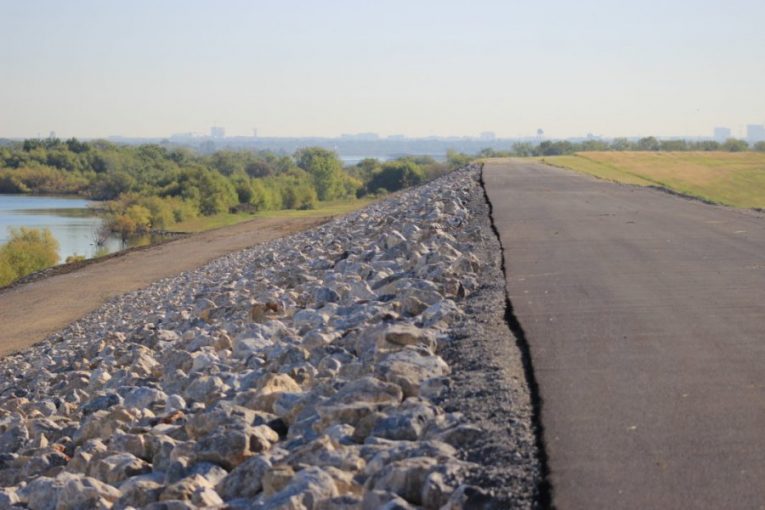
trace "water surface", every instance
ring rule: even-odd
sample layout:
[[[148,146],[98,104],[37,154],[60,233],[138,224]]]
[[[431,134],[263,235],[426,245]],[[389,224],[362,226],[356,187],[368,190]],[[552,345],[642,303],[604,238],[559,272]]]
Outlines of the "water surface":
[[[0,245],[9,240],[9,228],[29,227],[34,228],[49,228],[60,245],[59,254],[60,258],[59,262],[63,262],[68,256],[79,255],[91,258],[99,254],[112,253],[125,248],[119,238],[111,236],[102,247],[97,246],[96,239],[103,222],[93,207],[94,203],[80,198],[27,195],[12,195],[0,194]]]

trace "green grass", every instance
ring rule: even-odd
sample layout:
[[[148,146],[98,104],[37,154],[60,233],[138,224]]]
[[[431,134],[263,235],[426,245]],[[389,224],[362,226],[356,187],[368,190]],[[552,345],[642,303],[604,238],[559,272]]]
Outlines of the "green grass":
[[[244,213],[223,213],[211,216],[202,216],[177,223],[167,228],[168,232],[181,232],[196,233],[205,231],[234,225],[254,218],[254,214]]]
[[[657,186],[725,205],[743,208],[765,208],[765,153],[751,152],[730,153],[726,152],[583,152],[574,155],[539,158],[546,163],[616,182],[646,186]]]
[[[229,226],[259,218],[322,218],[347,214],[372,203],[375,199],[354,199],[323,202],[319,202],[315,209],[307,210],[286,210],[264,211],[253,213],[226,213],[210,216],[202,216],[175,224],[166,230],[170,232],[177,232],[196,233]]]
[[[321,202],[320,201],[315,209],[305,210],[288,210],[262,211],[255,214],[255,217],[275,217],[298,218],[317,218],[344,215],[366,206],[375,201],[377,199],[362,198],[364,199],[344,200]]]

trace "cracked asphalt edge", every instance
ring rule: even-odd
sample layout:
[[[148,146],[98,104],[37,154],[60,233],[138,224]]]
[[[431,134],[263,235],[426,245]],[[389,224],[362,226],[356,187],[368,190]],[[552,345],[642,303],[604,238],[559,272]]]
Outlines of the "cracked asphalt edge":
[[[506,290],[502,246],[491,219],[491,206],[484,192],[481,166],[474,175],[477,185],[468,205],[472,220],[478,223],[483,236],[474,254],[485,263],[479,290],[466,298],[464,305],[465,317],[452,330],[453,340],[442,347],[440,353],[452,368],[451,384],[438,403],[448,412],[462,412],[470,422],[478,425],[484,432],[463,446],[461,453],[464,459],[477,464],[466,481],[487,490],[493,497],[482,508],[549,508],[549,492],[546,480],[546,462],[538,419],[539,405],[535,381],[528,357],[528,349],[517,321],[513,324],[507,320],[513,318]],[[521,334],[519,339],[512,326]]]

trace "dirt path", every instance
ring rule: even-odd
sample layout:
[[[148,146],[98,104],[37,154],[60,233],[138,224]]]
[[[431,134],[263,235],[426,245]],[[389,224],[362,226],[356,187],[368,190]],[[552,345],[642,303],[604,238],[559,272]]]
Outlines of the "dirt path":
[[[70,273],[62,274],[0,292],[0,356],[18,350],[37,342],[98,307],[112,297],[144,287],[159,279],[193,269],[223,255],[296,232],[314,227],[324,222],[328,218],[263,218],[191,236],[89,265]]]

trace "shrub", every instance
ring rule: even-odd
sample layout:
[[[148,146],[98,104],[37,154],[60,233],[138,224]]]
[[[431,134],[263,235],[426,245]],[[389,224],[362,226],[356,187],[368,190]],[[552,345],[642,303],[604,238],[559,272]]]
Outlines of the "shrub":
[[[119,234],[123,242],[125,242],[133,235],[137,232],[137,226],[134,220],[126,214],[122,214],[112,218],[110,222],[110,227],[112,231]]]
[[[169,200],[155,196],[150,197],[145,197],[140,200],[138,204],[149,211],[149,218],[151,229],[165,229],[175,222],[174,213],[172,206]]]
[[[6,170],[0,174],[0,193],[16,194],[21,193],[28,193],[31,191],[16,175],[12,175],[11,172]]]
[[[134,222],[137,232],[147,232],[151,227],[151,212],[146,207],[136,204],[127,208],[125,215],[131,219]]]
[[[455,169],[462,167],[470,163],[472,159],[471,157],[465,154],[452,150],[447,150],[447,161],[450,168]]]
[[[375,193],[381,189],[384,189],[390,192],[397,191],[404,188],[418,184],[424,180],[425,175],[421,168],[413,162],[408,160],[386,162],[382,167],[382,169],[373,175],[367,186],[367,190],[371,193]]]
[[[252,203],[254,196],[254,192],[252,183],[252,179],[243,173],[237,173],[231,177],[232,184],[234,185],[238,198],[239,204],[248,204]]]
[[[35,229],[23,227],[17,229],[10,229],[10,239],[0,250],[0,284],[5,285],[15,280],[37,271],[53,266],[58,262],[58,253],[59,245],[49,229]]]
[[[744,140],[730,138],[723,143],[721,147],[723,151],[735,152],[739,152],[746,151],[749,147],[748,143]]]
[[[175,222],[181,222],[190,219],[196,218],[199,214],[197,208],[191,203],[175,197],[164,198],[172,209],[173,218]]]
[[[294,186],[290,186],[285,189],[283,200],[283,204],[284,208],[291,209],[306,210],[315,208],[318,199],[316,191],[313,187],[308,184],[301,184]]]

